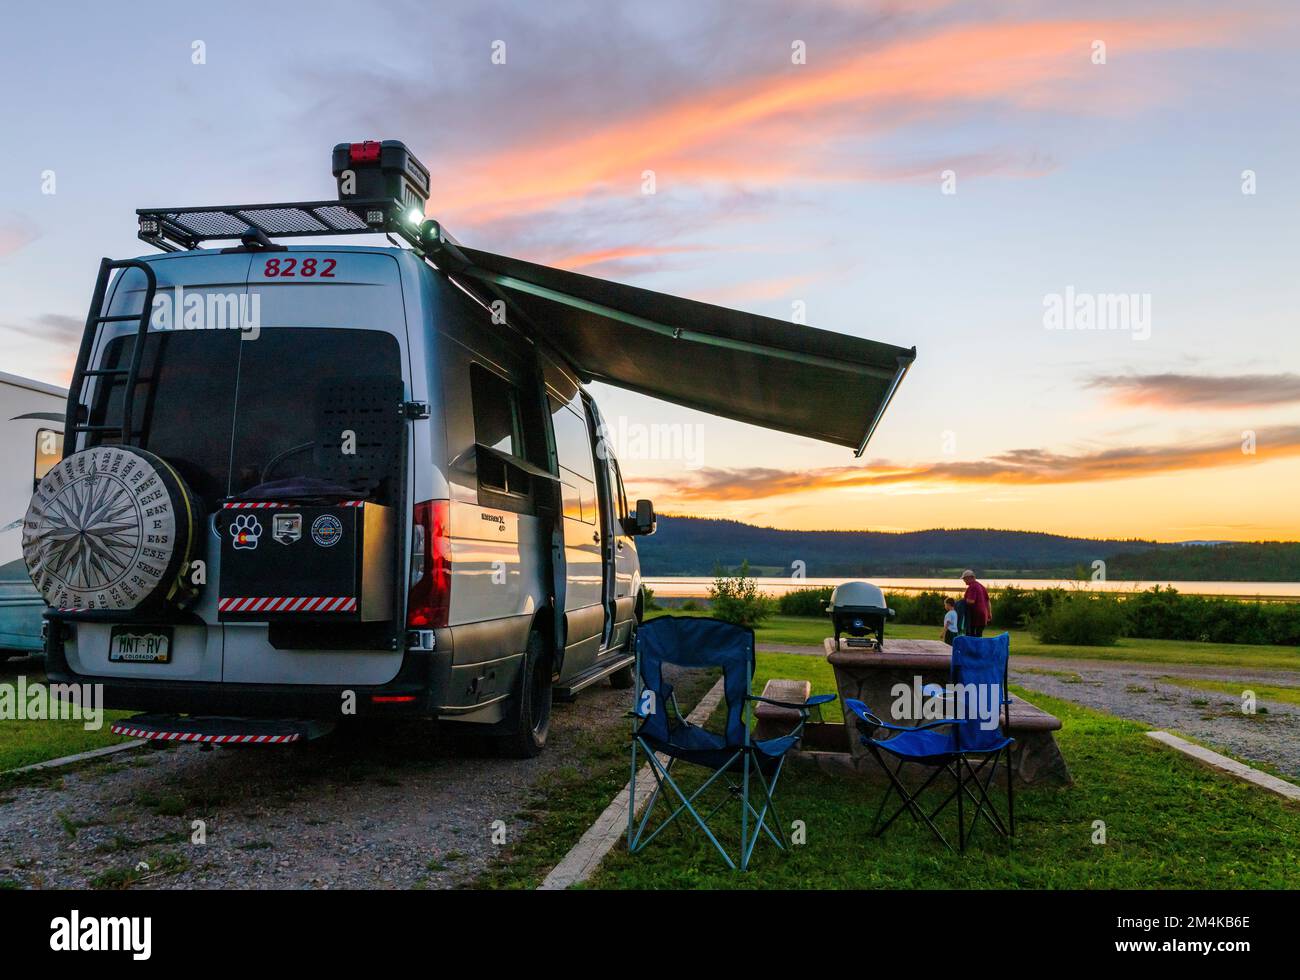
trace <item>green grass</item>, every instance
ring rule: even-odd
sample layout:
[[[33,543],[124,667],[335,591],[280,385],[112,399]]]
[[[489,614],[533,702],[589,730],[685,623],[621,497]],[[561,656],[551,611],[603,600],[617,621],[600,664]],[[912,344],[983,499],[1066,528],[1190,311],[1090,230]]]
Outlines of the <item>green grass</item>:
[[[1245,689],[1253,691],[1257,701],[1271,701],[1300,705],[1300,688],[1274,685],[1172,676],[1160,677],[1163,682],[1187,688],[1217,692],[1232,696],[1239,701]]]
[[[548,772],[537,784],[524,812],[517,814],[506,847],[470,885],[476,888],[532,889],[538,885],[610,803],[616,793],[625,789],[630,774],[629,723],[607,732],[582,732],[566,750],[568,764]],[[683,713],[688,713],[716,680],[715,671],[692,671],[676,685],[676,694]],[[433,862],[446,863],[458,852],[449,852]]]
[[[0,773],[24,766],[126,741],[124,737],[111,734],[109,727],[111,722],[129,715],[127,711],[104,711],[101,728],[87,732],[83,720],[0,720]],[[28,675],[28,684],[45,680],[43,674]],[[14,681],[6,677],[1,683],[12,688]]]
[[[1016,691],[1064,721],[1058,741],[1075,778],[1074,787],[1021,789],[1017,794],[1017,838],[1011,849],[982,826],[965,856],[947,854],[924,828],[903,817],[879,840],[867,832],[883,782],[832,776],[796,766],[786,770],[776,800],[787,829],[797,819],[806,825],[807,843],[782,854],[768,841],[759,844],[749,873],[731,872],[701,833],[669,830],[634,858],[620,841],[588,886],[601,888],[664,889],[697,888],[1149,888],[1154,882],[1165,888],[1300,888],[1300,807],[1203,767],[1145,738],[1143,726],[1020,688]],[[759,653],[757,686],[770,676],[808,677],[815,691],[831,691],[828,666],[815,658]],[[714,817],[717,827],[734,828],[739,819],[733,806]],[[1093,844],[1094,821],[1105,821],[1107,843]],[[951,811],[940,826],[955,833]]]
[[[1225,666],[1300,670],[1300,648],[1234,644],[1220,644],[1148,639],[1121,638],[1115,646],[1103,647],[1041,644],[1026,630],[1012,630],[1011,648],[1014,656],[1113,661],[1131,661],[1199,666]],[[758,646],[778,644],[807,645],[820,648],[824,639],[832,633],[828,617],[773,616],[755,630]],[[939,627],[889,624],[886,629],[886,637],[939,640]],[[670,612],[680,615],[707,615],[706,612],[688,613],[672,610],[651,612],[647,618]]]

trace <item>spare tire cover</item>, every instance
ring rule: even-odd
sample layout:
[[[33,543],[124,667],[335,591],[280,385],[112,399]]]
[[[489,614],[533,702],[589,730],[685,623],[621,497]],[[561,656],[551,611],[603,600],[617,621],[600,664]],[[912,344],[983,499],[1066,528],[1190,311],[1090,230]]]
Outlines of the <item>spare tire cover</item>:
[[[21,548],[32,581],[50,606],[61,609],[131,610],[166,603],[183,604],[193,593],[181,579],[201,538],[199,533],[200,511],[196,500],[174,469],[162,459],[139,448],[115,446],[98,446],[72,454],[54,466],[40,481],[25,517]]]

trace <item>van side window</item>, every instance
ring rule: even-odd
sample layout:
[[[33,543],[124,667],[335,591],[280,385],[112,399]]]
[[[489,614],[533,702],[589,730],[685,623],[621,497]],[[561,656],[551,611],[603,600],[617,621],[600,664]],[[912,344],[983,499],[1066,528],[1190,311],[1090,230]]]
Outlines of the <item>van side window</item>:
[[[61,432],[45,428],[41,428],[36,431],[35,448],[34,477],[34,485],[38,483],[62,457],[63,436]]]
[[[476,443],[485,446],[504,457],[525,460],[526,456],[525,426],[520,406],[520,393],[515,385],[478,364],[471,364],[471,395]],[[480,452],[477,464],[480,489],[495,493],[526,495],[530,492],[529,478],[525,472],[504,459]]]
[[[560,467],[564,516],[594,525],[598,519],[594,461],[590,432],[585,418],[566,405],[551,399],[554,436]]]

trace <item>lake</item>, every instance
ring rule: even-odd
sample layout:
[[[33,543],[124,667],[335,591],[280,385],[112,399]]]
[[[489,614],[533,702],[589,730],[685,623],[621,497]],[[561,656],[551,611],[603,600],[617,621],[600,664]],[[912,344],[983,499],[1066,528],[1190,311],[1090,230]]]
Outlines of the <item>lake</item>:
[[[1116,592],[1147,590],[1157,585],[1173,587],[1181,593],[1240,598],[1281,599],[1300,599],[1300,582],[1234,582],[1214,581],[1180,582],[1130,581],[1081,582],[1073,580],[1023,579],[980,579],[986,587],[993,589],[1011,586],[1023,589],[1061,588]],[[645,584],[661,597],[706,597],[713,577],[659,577],[644,579]],[[871,578],[871,582],[886,591],[937,591],[960,592],[965,588],[959,579],[915,578]],[[755,577],[760,590],[775,595],[802,588],[836,585],[856,579],[844,578],[823,578]]]

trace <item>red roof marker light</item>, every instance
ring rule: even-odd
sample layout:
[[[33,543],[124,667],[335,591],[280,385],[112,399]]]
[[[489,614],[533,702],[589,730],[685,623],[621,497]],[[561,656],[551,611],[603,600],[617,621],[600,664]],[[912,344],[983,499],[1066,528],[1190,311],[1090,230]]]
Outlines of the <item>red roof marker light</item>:
[[[366,141],[359,143],[351,143],[349,150],[349,159],[352,164],[365,164],[378,163],[380,159],[381,145],[378,141]]]

